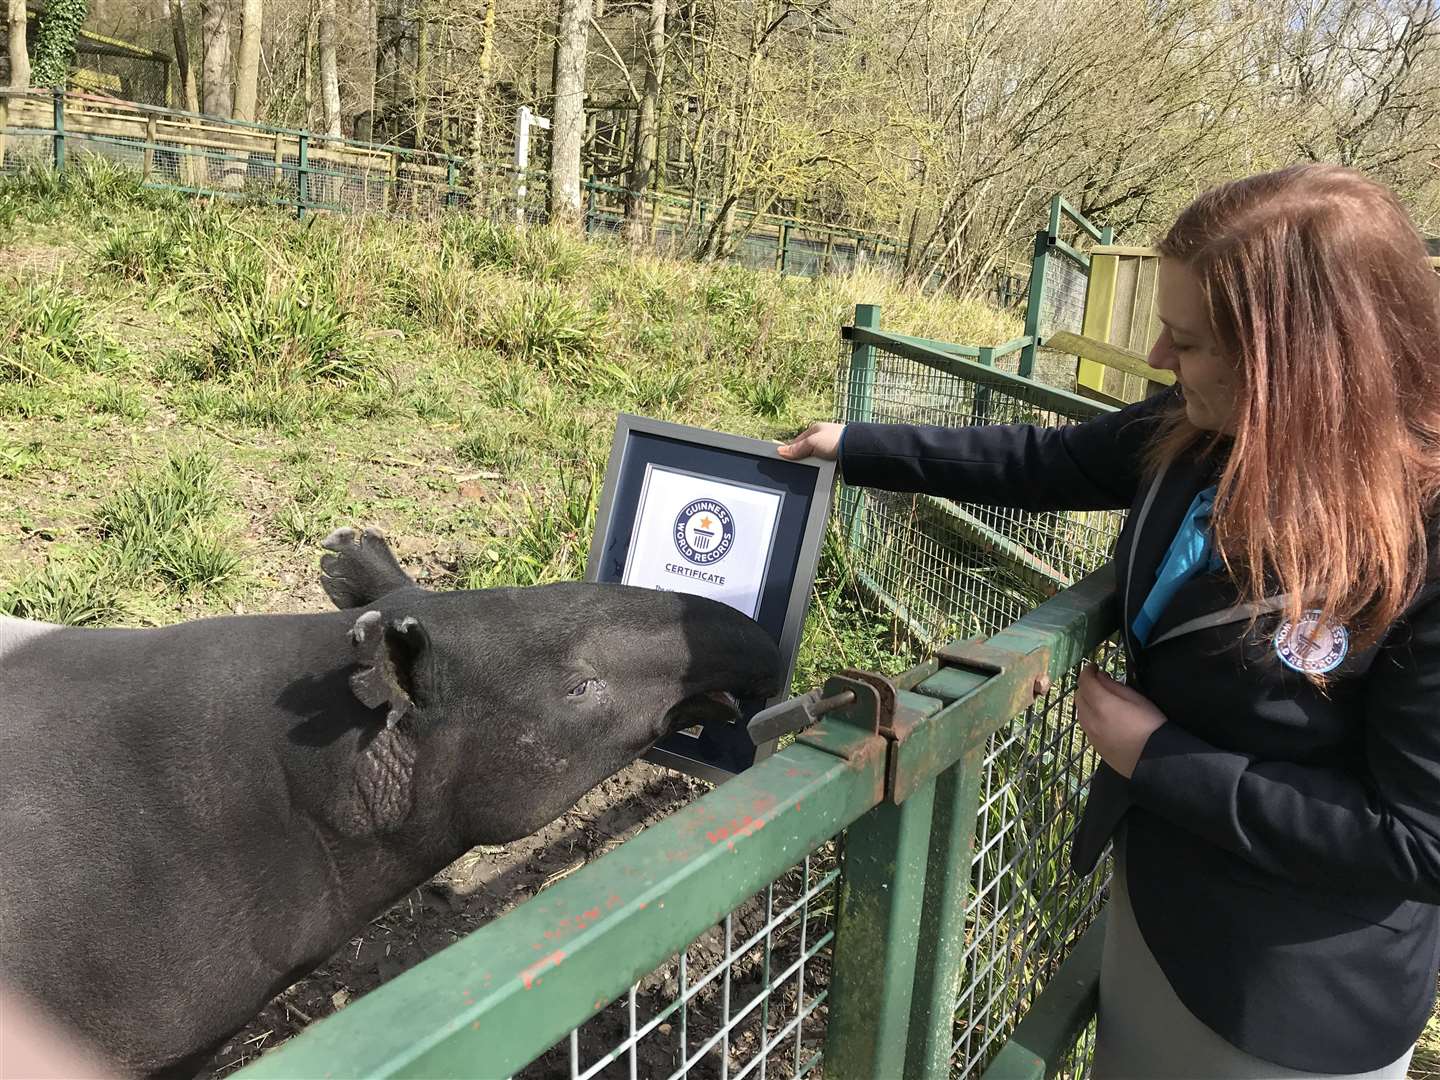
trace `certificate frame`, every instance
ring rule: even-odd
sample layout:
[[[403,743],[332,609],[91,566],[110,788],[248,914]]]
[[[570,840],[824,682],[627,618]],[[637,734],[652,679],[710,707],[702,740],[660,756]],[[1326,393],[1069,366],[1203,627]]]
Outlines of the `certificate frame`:
[[[645,757],[651,762],[715,782],[723,781],[774,752],[774,741],[754,748],[744,727],[751,714],[788,697],[831,504],[836,463],[815,458],[792,460],[780,457],[776,443],[621,412],[617,419],[587,563],[586,581],[621,582],[634,539],[639,513],[653,468],[782,495],[765,564],[756,619],[775,641],[781,653],[784,675],[780,692],[764,702],[750,703],[740,722],[719,733],[708,731],[700,737],[682,732],[665,736]]]

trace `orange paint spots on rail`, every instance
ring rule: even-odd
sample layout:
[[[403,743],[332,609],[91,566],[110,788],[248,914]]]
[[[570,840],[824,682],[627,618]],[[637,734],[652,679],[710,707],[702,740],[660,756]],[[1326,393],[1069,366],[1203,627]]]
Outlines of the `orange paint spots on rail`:
[[[520,976],[525,989],[530,990],[539,981],[538,976],[544,971],[561,963],[567,954],[562,950],[556,950],[521,971]]]
[[[713,844],[729,841],[733,838],[748,837],[765,826],[764,819],[746,815],[741,818],[733,819],[726,825],[706,833],[707,839]]]

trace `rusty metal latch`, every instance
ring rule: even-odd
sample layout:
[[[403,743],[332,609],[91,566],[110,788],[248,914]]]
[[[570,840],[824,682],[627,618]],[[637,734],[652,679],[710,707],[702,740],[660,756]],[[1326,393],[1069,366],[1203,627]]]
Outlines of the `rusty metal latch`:
[[[948,665],[988,676],[998,675],[1035,655],[994,648],[980,639],[966,641],[953,641],[935,651],[937,659]],[[1043,669],[1033,680],[1030,700],[1044,696],[1051,689],[1051,678]],[[1043,658],[1048,660],[1048,649]]]

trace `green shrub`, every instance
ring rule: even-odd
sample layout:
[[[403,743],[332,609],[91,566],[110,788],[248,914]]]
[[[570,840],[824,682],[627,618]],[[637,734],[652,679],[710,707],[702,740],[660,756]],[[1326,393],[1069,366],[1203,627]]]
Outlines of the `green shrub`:
[[[605,319],[600,314],[548,287],[526,293],[520,303],[506,306],[493,315],[481,331],[481,343],[507,356],[564,373],[575,373],[581,364],[599,351]]]
[[[240,377],[258,379],[280,387],[322,380],[353,383],[365,370],[364,348],[351,331],[349,313],[327,300],[285,291],[274,294],[237,294],[228,302],[210,305],[209,313],[214,335],[208,348],[198,359],[202,376],[225,379]]]
[[[104,625],[115,621],[124,614],[121,587],[111,563],[99,553],[93,552],[75,561],[51,559],[42,569],[26,574],[7,587],[0,587],[0,613],[19,618],[70,625]]]
[[[44,279],[31,277],[23,280],[17,288],[0,289],[0,381],[55,380],[68,365],[97,370],[119,351],[113,342],[95,327],[85,299],[67,289],[58,277]]]

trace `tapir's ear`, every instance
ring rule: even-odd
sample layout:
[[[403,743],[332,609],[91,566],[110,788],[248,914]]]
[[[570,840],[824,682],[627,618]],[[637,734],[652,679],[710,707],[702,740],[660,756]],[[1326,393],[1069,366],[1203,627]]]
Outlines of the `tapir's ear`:
[[[352,674],[350,684],[357,698],[369,708],[388,707],[385,726],[392,728],[415,707],[417,677],[430,647],[429,637],[421,623],[412,617],[386,622],[379,611],[370,610],[361,615],[349,632],[359,670]]]

